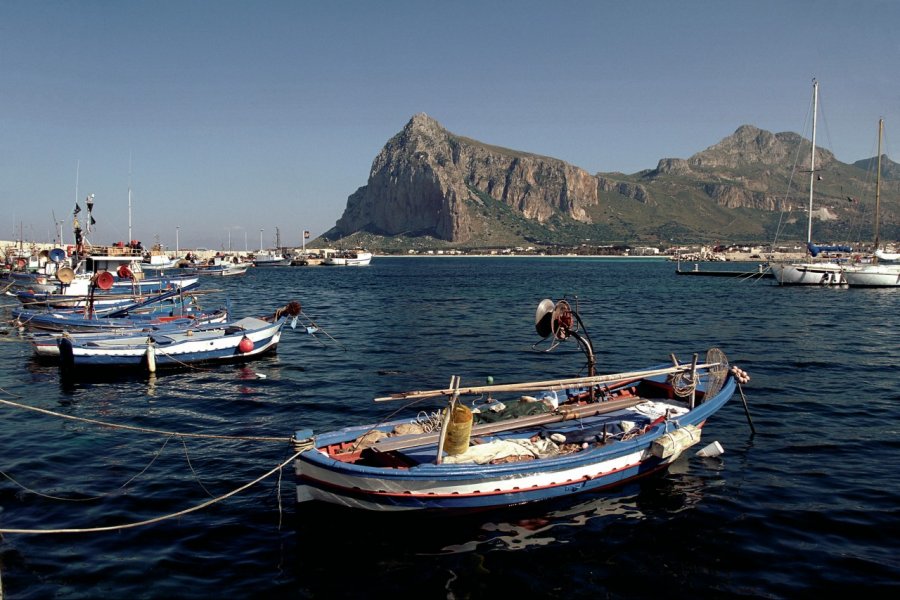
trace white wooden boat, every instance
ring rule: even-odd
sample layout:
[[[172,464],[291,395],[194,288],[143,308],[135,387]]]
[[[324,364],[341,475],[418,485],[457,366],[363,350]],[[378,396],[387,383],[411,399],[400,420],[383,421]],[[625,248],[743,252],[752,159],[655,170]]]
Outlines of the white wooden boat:
[[[291,262],[291,258],[285,256],[278,252],[262,251],[254,254],[252,258],[253,265],[257,267],[269,267],[290,266]]]
[[[175,330],[160,330],[136,333],[130,336],[117,336],[80,338],[76,336],[62,336],[59,341],[60,370],[66,375],[88,374],[100,370],[138,369],[153,372],[161,368],[183,368],[195,364],[246,361],[276,350],[283,327],[290,316],[294,325],[300,312],[300,303],[291,302],[267,318],[246,317],[240,320]]]
[[[340,251],[329,255],[325,257],[321,264],[327,266],[364,266],[369,265],[372,259],[372,253],[362,250],[351,250],[349,251]]]
[[[215,257],[206,264],[196,266],[194,270],[198,275],[209,276],[235,276],[245,274],[253,264],[252,262],[234,262],[219,257]]]

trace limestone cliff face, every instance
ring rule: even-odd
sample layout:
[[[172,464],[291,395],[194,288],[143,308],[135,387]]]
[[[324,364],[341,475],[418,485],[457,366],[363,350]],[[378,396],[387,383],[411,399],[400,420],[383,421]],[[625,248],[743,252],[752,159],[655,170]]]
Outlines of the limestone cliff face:
[[[672,223],[683,224],[686,229],[731,232],[735,219],[726,211],[749,208],[760,226],[745,226],[744,232],[761,232],[769,212],[785,210],[803,203],[803,194],[785,194],[792,176],[808,166],[810,141],[794,133],[772,133],[744,124],[730,136],[687,159],[669,158],[660,160],[656,169],[629,175],[613,173],[591,175],[584,170],[554,158],[493,146],[448,132],[434,118],[418,113],[383,148],[372,163],[367,184],[350,196],[343,214],[329,234],[341,237],[363,232],[386,236],[431,236],[451,243],[484,242],[500,230],[522,236],[527,229],[532,237],[552,240],[556,233],[567,228],[585,231],[583,225],[593,226],[605,236],[668,236]],[[872,160],[851,166],[838,162],[830,151],[816,148],[816,170],[823,170],[823,183],[816,188],[822,202],[830,202],[840,210],[850,190],[861,189],[861,170]],[[883,173],[900,173],[900,167],[885,158]],[[695,208],[684,211],[685,201]]]
[[[417,114],[380,152],[373,163],[367,185],[358,189],[349,199],[343,216],[337,221],[336,229],[345,234],[362,230],[385,235],[410,234],[429,234],[447,241],[464,242],[470,238],[479,216],[476,209],[482,202],[479,193],[505,204],[528,219],[543,223],[558,213],[589,224],[588,208],[598,204],[598,192],[603,185],[614,185],[560,160],[488,145],[450,133],[435,120],[424,114]],[[631,190],[641,196],[641,190]]]

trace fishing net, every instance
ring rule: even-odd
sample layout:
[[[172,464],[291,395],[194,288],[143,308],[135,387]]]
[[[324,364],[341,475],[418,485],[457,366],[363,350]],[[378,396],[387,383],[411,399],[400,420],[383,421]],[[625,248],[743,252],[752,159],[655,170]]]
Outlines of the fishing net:
[[[720,391],[725,380],[728,374],[729,366],[728,359],[724,352],[717,348],[712,348],[708,350],[706,360],[707,365],[711,365],[707,371],[707,381],[705,393],[706,397],[712,397]]]

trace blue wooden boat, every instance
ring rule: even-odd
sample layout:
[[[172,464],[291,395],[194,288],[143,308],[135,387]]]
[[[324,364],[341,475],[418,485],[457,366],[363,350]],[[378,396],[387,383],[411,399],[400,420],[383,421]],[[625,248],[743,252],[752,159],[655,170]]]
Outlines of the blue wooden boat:
[[[600,491],[664,470],[700,439],[702,425],[732,397],[739,382],[750,380],[744,371],[730,366],[723,352],[712,348],[701,363],[697,355],[685,363],[671,356],[673,362],[638,371],[597,376],[589,337],[579,330],[581,319],[566,301],[543,301],[537,311],[536,326],[540,334],[557,342],[574,337],[588,358],[587,377],[511,384],[463,387],[455,375],[446,389],[406,392],[382,398],[375,401],[414,401],[414,417],[347,427],[316,435],[308,429],[294,434],[297,501],[327,503],[355,509],[384,512],[403,511],[448,514],[503,508],[593,491]],[[446,398],[446,408],[429,418],[423,418],[424,399]]]
[[[82,343],[113,340],[128,341],[145,341],[151,333],[162,334],[200,328],[204,326],[226,322],[228,314],[224,309],[211,312],[189,314],[182,316],[141,320],[121,320],[115,319],[105,327],[101,328],[76,330],[41,330],[29,333],[27,337],[32,344],[35,356],[40,359],[56,360],[60,357],[59,342],[64,337]]]
[[[187,287],[197,283],[199,279],[195,274],[147,277],[141,269],[140,257],[128,255],[88,255],[80,259],[74,268],[62,267],[56,271],[53,280],[41,285],[34,283],[30,285],[19,282],[13,291],[22,304],[30,307],[40,305],[58,308],[71,308],[84,307],[90,302],[97,308],[107,306],[119,306],[174,289]]]
[[[181,368],[203,363],[236,362],[247,361],[275,351],[284,325],[290,317],[293,327],[301,309],[299,302],[291,302],[265,318],[247,317],[238,320],[174,330],[168,329],[136,332],[132,335],[118,335],[81,337],[77,335],[63,336],[59,339],[60,369],[68,375],[105,369],[110,370],[135,369],[153,372],[163,368]]]
[[[137,302],[129,298],[127,304],[106,306],[96,310],[90,303],[86,307],[69,309],[45,307],[13,309],[11,313],[16,325],[34,330],[59,331],[92,331],[140,327],[162,323],[176,319],[203,319],[207,321],[220,317],[223,321],[227,316],[227,310],[201,311],[196,304],[196,297],[188,292],[199,284],[192,284],[186,289],[177,288],[164,293],[151,296]]]

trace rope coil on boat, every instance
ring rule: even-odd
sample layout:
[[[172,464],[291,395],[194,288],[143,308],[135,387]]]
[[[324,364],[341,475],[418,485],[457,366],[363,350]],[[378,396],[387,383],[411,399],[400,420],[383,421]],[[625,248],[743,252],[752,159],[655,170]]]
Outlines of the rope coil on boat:
[[[291,440],[292,449],[296,452],[301,453],[313,449],[315,446],[315,441],[314,437],[298,439],[294,436]]]
[[[669,382],[673,389],[674,394],[680,397],[687,397],[694,393],[697,386],[697,382],[692,372],[684,371],[683,372],[675,373],[669,376]]]
[[[429,413],[425,411],[420,411],[417,415],[414,423],[420,425],[425,433],[429,433],[440,429],[442,421],[442,416],[441,412],[437,411]]]

